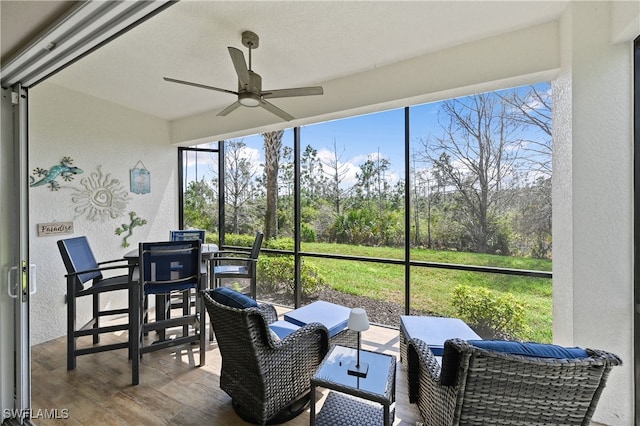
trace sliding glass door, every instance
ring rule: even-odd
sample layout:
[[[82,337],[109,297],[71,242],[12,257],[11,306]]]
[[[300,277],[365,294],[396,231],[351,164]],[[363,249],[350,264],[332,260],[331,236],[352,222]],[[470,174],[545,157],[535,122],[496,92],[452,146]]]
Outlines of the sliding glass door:
[[[635,89],[634,98],[634,133],[635,171],[634,181],[635,201],[634,224],[635,234],[634,243],[635,247],[634,274],[635,309],[634,318],[635,331],[634,340],[635,374],[635,424],[640,425],[640,263],[639,259],[640,255],[640,152],[640,36],[634,41],[634,85]]]
[[[28,175],[27,149],[28,145],[27,134],[27,92],[18,85],[11,89],[3,89],[1,110],[2,118],[2,129],[0,155],[0,196],[2,231],[0,235],[0,259],[3,275],[0,296],[0,334],[2,341],[0,348],[0,399],[2,420],[15,419],[20,423],[30,416],[30,351],[29,328],[29,300],[35,289],[35,273],[29,262],[28,241],[28,189],[27,180],[21,177]]]
[[[128,31],[176,2],[172,0],[156,0],[141,2],[79,2],[64,12],[45,34],[41,34],[20,46],[16,56],[3,61],[0,74],[2,90],[1,106],[0,189],[0,327],[0,423],[8,419],[17,419],[18,423],[26,423],[32,414],[29,409],[31,402],[29,319],[29,299],[35,291],[35,268],[29,264],[28,179],[30,173],[28,165],[28,90],[70,64]],[[57,40],[54,50],[46,47],[48,40]]]

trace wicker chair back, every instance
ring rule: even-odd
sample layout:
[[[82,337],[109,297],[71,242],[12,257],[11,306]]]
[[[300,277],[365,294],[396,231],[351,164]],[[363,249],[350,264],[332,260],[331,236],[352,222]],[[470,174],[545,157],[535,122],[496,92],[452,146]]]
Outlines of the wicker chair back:
[[[311,377],[326,354],[328,347],[329,336],[327,328],[318,323],[309,324],[300,328],[282,340],[276,339],[267,326],[277,320],[277,313],[271,304],[261,304],[256,307],[238,309],[218,303],[205,290],[204,295],[205,305],[209,314],[222,359],[222,365],[220,377],[220,388],[232,398],[235,410],[244,419],[261,425],[278,418],[290,418],[300,413],[295,407],[300,407],[300,401],[308,398]]]
[[[551,359],[507,354],[478,348],[461,339],[453,339],[445,342],[445,351],[453,349],[458,352],[457,377],[454,384],[449,386],[441,384],[441,368],[436,358],[423,341],[414,338],[409,344],[408,355],[409,368],[418,371],[418,377],[409,377],[410,398],[417,396],[418,407],[425,425],[481,425],[494,424],[527,425],[537,424],[552,425],[588,425],[591,419],[612,367],[622,363],[616,355],[604,351],[587,349],[588,358],[576,359]]]

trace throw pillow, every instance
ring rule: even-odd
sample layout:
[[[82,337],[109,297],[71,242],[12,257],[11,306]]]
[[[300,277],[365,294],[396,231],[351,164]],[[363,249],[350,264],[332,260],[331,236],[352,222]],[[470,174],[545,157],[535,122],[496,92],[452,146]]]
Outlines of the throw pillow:
[[[566,359],[584,358],[589,356],[584,349],[577,347],[563,347],[558,345],[529,342],[506,341],[500,340],[470,340],[467,342],[479,348],[505,353],[517,355],[545,358]]]
[[[219,287],[209,292],[212,299],[221,304],[238,309],[242,309],[252,307],[257,307],[258,305],[256,301],[248,296],[229,288],[225,287]]]
[[[567,359],[585,358],[589,356],[583,348],[573,347],[568,348],[556,345],[528,342],[525,343],[513,341],[491,340],[468,340],[467,342],[476,347],[489,350],[517,355],[544,358]],[[452,386],[456,384],[459,362],[459,352],[446,340],[444,347],[440,380],[441,385],[448,386]]]

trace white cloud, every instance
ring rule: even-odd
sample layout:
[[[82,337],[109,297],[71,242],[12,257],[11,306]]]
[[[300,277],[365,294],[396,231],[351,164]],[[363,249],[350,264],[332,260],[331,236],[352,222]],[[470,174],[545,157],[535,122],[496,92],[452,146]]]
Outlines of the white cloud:
[[[239,157],[247,160],[251,162],[252,164],[257,165],[263,162],[261,158],[261,153],[258,149],[247,147],[249,146],[245,146],[239,150]]]

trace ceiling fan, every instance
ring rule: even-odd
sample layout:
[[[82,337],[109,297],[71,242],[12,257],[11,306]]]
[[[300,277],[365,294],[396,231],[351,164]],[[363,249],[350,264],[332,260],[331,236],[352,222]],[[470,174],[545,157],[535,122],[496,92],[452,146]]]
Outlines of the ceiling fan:
[[[234,91],[206,85],[165,77],[165,81],[187,85],[237,95],[237,101],[225,108],[216,115],[225,116],[241,106],[254,107],[259,106],[287,121],[296,118],[265,99],[315,95],[323,95],[323,88],[319,86],[269,90],[262,90],[262,81],[261,76],[252,70],[251,51],[259,46],[259,37],[251,31],[243,31],[242,36],[242,44],[249,49],[249,64],[248,68],[242,51],[233,47],[227,47],[238,77],[238,90]]]

